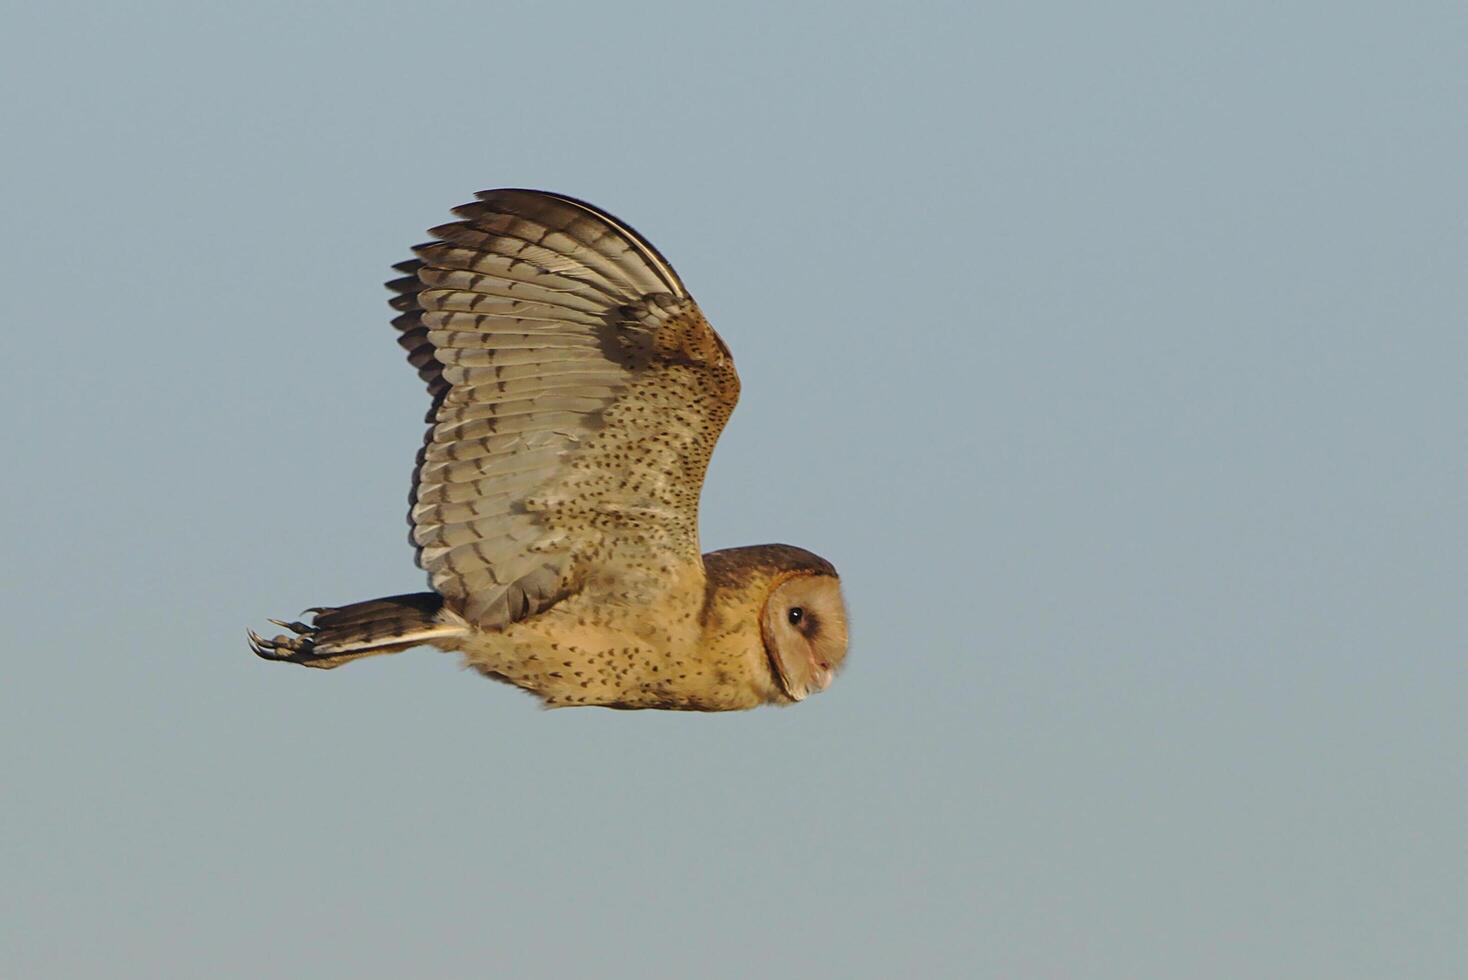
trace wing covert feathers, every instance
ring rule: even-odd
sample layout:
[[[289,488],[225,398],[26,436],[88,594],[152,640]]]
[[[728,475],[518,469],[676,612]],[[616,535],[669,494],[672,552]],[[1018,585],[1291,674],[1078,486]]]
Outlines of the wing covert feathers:
[[[582,201],[534,191],[498,189],[454,211],[461,220],[432,229],[435,240],[415,248],[417,258],[394,267],[405,275],[390,282],[399,340],[433,397],[428,434],[415,471],[410,521],[420,564],[450,609],[482,628],[497,628],[534,614],[593,580],[604,583],[664,574],[677,562],[698,561],[697,502],[709,455],[739,395],[733,360],[666,260],[630,227]]]

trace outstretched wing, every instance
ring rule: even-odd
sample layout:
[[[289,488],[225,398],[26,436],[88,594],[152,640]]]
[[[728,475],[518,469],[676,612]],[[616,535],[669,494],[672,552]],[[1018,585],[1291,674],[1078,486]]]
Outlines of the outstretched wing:
[[[665,259],[630,227],[582,201],[533,190],[493,190],[453,212],[462,220],[430,230],[437,240],[413,249],[419,258],[396,267],[409,275],[392,282],[400,341],[434,397],[429,430],[417,466],[410,519],[419,562],[449,607],[480,627],[498,628],[542,610],[590,581],[613,591],[633,577],[652,583],[679,563],[700,561],[697,526],[698,495],[714,444],[738,398],[739,384],[731,356]]]

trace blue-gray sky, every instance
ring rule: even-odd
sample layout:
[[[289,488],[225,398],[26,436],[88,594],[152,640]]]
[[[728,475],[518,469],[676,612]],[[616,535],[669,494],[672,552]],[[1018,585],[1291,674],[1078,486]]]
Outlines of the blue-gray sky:
[[[516,976],[1460,977],[1468,967],[1468,602],[1468,195],[1468,17],[1461,4],[1314,4],[521,5],[467,4],[8,5],[1,39],[0,271],[7,296],[4,677],[0,682],[0,973],[7,977]],[[406,539],[405,498],[426,399],[387,327],[387,268],[478,188],[540,186],[592,200],[636,225],[671,259],[736,354],[745,394],[714,459],[702,512],[706,547],[787,540],[827,555],[842,571],[854,623],[849,668],[829,692],[796,708],[720,716],[551,711],[424,650],[320,674],[256,661],[243,630],[305,607],[422,588]]]

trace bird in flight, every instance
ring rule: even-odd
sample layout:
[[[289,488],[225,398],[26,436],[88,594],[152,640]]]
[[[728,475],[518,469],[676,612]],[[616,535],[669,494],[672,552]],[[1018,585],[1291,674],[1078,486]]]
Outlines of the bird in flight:
[[[249,631],[252,651],[265,659],[323,668],[425,644],[461,654],[469,667],[539,696],[545,705],[721,711],[797,702],[828,686],[847,653],[847,621],[838,575],[829,561],[795,546],[771,544],[700,553],[697,517],[701,486],[716,441],[736,403],[741,385],[730,353],[662,254],[628,225],[583,201],[542,191],[504,189],[481,192],[396,270],[393,325],[433,400],[414,476],[409,519],[419,562],[434,591],[309,610],[311,622],[270,620],[291,632],[268,639]]]

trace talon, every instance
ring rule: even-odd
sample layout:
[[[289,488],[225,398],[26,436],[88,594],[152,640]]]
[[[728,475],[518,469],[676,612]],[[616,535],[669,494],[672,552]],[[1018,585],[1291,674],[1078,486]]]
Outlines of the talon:
[[[310,654],[314,645],[309,635],[289,637],[285,635],[279,635],[271,639],[265,639],[253,630],[247,630],[250,648],[256,655],[266,659],[280,661],[290,661],[302,656]],[[270,621],[294,629],[298,627],[309,630],[301,624],[282,623],[276,619]]]
[[[251,649],[258,656],[268,659],[275,659],[276,651],[271,643],[252,630],[247,630]]]

